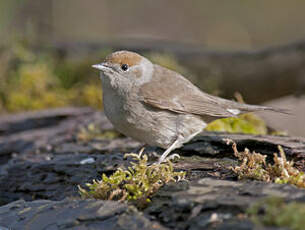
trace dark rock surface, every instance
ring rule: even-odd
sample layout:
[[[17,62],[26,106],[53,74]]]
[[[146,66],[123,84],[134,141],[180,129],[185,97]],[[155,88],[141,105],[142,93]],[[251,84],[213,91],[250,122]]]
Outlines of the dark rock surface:
[[[73,154],[67,154],[55,156],[51,159],[46,156],[46,159],[41,159],[37,162],[33,161],[14,160],[10,161],[0,178],[1,198],[0,202],[7,203],[17,199],[33,200],[38,199],[43,199],[60,200],[70,196],[77,196],[77,185],[82,184],[98,177],[103,173],[110,174],[119,166],[124,162],[122,154],[114,153],[108,156],[95,154]],[[82,161],[87,159],[94,159],[93,163],[82,164]]]
[[[283,197],[288,201],[294,200],[305,201],[305,190],[288,185],[269,184],[255,181],[236,182],[236,177],[227,167],[236,164],[231,147],[225,144],[224,138],[229,138],[235,141],[240,149],[248,148],[271,156],[277,149],[277,145],[282,145],[289,159],[294,159],[298,167],[304,170],[305,139],[295,137],[257,136],[234,134],[204,133],[196,138],[176,152],[182,155],[182,159],[175,163],[175,168],[187,171],[187,181],[166,185],[154,196],[150,205],[144,210],[136,210],[133,206],[117,202],[85,200],[80,200],[77,189],[77,185],[83,185],[93,179],[99,178],[103,172],[108,175],[118,168],[128,165],[129,161],[123,158],[123,153],[140,151],[141,144],[128,138],[120,136],[114,139],[93,139],[89,141],[79,141],[77,137],[80,127],[85,127],[92,122],[103,130],[111,130],[112,126],[101,112],[97,112],[87,108],[82,109],[68,108],[4,117],[0,118],[0,206],[0,228],[21,229],[190,229],[259,229],[243,214],[250,205],[267,196],[278,196]],[[145,152],[161,151],[150,147]]]
[[[113,230],[122,230],[137,229],[141,230],[158,229],[166,229],[156,222],[151,221],[132,206],[122,203],[110,201],[82,200],[69,200],[67,199],[55,202],[46,200],[39,200],[31,202],[26,202],[22,200],[16,201],[0,208],[0,228],[5,227],[11,229],[26,229],[30,230],[55,229],[73,229],[77,230],[86,229],[94,229],[98,230],[102,229]]]
[[[238,182],[206,177],[189,183],[185,182],[181,182],[178,184],[167,185],[162,188],[154,198],[150,206],[144,212],[153,216],[162,224],[170,228],[181,229],[204,229],[208,228],[227,229],[229,225],[235,223],[238,229],[251,229],[255,226],[245,219],[244,214],[250,205],[268,196],[276,196],[285,198],[288,200],[300,200],[305,201],[305,190],[296,188],[289,185],[269,184],[261,182],[255,182],[251,181],[243,182]],[[244,228],[238,225],[243,223]]]

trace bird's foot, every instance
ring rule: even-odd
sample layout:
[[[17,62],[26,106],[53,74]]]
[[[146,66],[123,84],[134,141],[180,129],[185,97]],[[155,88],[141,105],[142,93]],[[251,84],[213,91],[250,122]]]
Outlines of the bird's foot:
[[[180,159],[180,155],[178,154],[173,154],[165,158],[162,158],[162,156],[160,157],[157,163],[157,164],[161,164],[161,163],[173,160],[175,160],[175,158]]]
[[[159,157],[160,159],[160,155],[155,151],[151,151],[153,152],[150,152],[151,156],[158,159]]]

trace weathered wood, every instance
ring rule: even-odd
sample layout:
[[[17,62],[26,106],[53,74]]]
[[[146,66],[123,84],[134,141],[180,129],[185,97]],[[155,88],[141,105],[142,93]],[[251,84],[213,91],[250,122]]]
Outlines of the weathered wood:
[[[0,164],[8,161],[13,153],[17,153],[35,152],[35,150],[41,147],[47,147],[51,141],[59,137],[64,140],[65,135],[66,135],[77,127],[79,120],[84,120],[86,116],[93,113],[93,110],[88,108],[60,108],[58,109],[54,109],[11,115],[2,116],[0,119]]]
[[[264,154],[273,156],[273,154],[278,152],[278,146],[282,146],[285,152],[288,157],[299,158],[305,158],[305,138],[301,137],[279,136],[272,136],[268,135],[260,136],[241,134],[215,133],[208,132],[204,132],[197,137],[192,140],[183,147],[182,148],[183,151],[192,152],[196,152],[196,154],[211,155],[221,155],[231,153],[232,151],[231,145],[227,145],[225,139],[230,139],[237,143],[238,149],[243,150],[246,148]]]
[[[0,136],[6,136],[12,134],[29,130],[39,129],[58,125],[62,121],[71,118],[79,117],[88,114],[92,114],[93,110],[90,108],[76,108],[70,107],[72,108],[60,108],[44,110],[31,112],[27,112],[16,114],[5,115],[0,117]]]
[[[187,171],[187,181],[167,185],[156,194],[146,210],[139,211],[115,201],[94,201],[95,207],[90,200],[80,200],[77,189],[77,185],[82,185],[100,177],[104,173],[108,175],[112,173],[119,167],[125,167],[130,165],[130,160],[123,157],[126,152],[137,152],[142,144],[123,137],[110,140],[93,140],[86,142],[80,142],[75,138],[79,127],[92,122],[104,129],[111,129],[112,127],[103,114],[92,110],[78,108],[65,110],[51,110],[24,114],[0,119],[0,124],[4,134],[0,138],[0,155],[3,154],[6,146],[7,160],[0,162],[0,227],[19,229],[21,225],[33,229],[40,229],[42,223],[62,229],[68,229],[87,226],[98,226],[91,229],[99,229],[104,225],[111,229],[117,229],[119,223],[124,225],[131,224],[125,229],[144,229],[143,225],[147,226],[154,225],[156,229],[196,229],[209,228],[215,225],[222,229],[245,229],[254,229],[254,224],[248,219],[240,219],[239,215],[244,214],[248,207],[259,200],[268,196],[279,196],[284,198],[288,201],[305,200],[305,190],[296,188],[295,186],[249,181],[236,182],[236,176],[228,167],[236,164],[237,160],[233,155],[231,146],[227,145],[223,138],[230,138],[236,142],[241,151],[246,147],[261,153],[271,155],[277,151],[277,145],[282,145],[288,157],[295,159],[304,166],[305,139],[296,137],[264,136],[218,133],[203,133],[177,151],[184,158],[174,164],[175,169]],[[216,213],[220,221],[216,223],[209,222],[212,213]],[[57,218],[57,213],[65,213],[65,218]],[[29,121],[31,121],[26,128],[18,128]],[[146,153],[150,153],[156,149],[146,148]],[[66,212],[71,206],[76,207],[70,212]],[[43,122],[39,125],[35,124],[35,120]],[[15,127],[12,133],[8,127]],[[27,200],[13,202],[19,199]],[[37,221],[33,221],[33,214]],[[64,199],[68,197],[73,199]]]

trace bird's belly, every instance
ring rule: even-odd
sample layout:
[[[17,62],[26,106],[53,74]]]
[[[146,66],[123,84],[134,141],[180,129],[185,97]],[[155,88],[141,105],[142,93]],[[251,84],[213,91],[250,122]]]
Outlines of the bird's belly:
[[[120,104],[118,103],[110,105],[109,103],[104,103],[104,110],[107,117],[116,129],[120,132],[125,135],[152,146],[156,146],[164,148],[168,148],[172,144],[176,137],[176,122],[175,115],[167,112],[161,111],[152,111],[148,110],[139,102],[135,102],[133,103],[124,103]]]
[[[116,130],[127,136],[152,146],[156,146],[164,148],[170,147],[179,136],[180,145],[188,141],[197,133],[203,130],[206,125],[199,117],[192,115],[174,113],[166,110],[158,109],[146,106],[139,101],[136,97],[121,97],[110,89],[103,97],[104,106],[104,110],[107,117],[114,126]]]

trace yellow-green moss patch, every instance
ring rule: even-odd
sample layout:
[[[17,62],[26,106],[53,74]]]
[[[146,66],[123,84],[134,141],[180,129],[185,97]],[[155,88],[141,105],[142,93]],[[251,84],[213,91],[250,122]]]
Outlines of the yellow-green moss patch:
[[[125,157],[131,157],[137,162],[132,162],[130,167],[127,169],[122,169],[120,168],[108,177],[104,173],[101,180],[95,180],[91,183],[87,183],[85,188],[78,186],[80,194],[82,198],[92,198],[106,200],[118,200],[122,201],[125,200],[133,202],[139,207],[145,207],[154,193],[162,186],[167,183],[172,181],[175,182],[185,178],[185,172],[175,172],[172,163],[168,160],[167,162],[160,164],[153,164],[149,165],[147,155],[143,154],[143,148],[139,154],[132,153],[128,154],[125,154]]]
[[[242,133],[259,135],[263,135],[267,134],[267,128],[265,122],[258,116],[254,114],[250,113],[241,115],[237,118],[231,117],[233,118],[225,118],[216,120],[208,124],[208,125],[205,130],[208,131],[226,132],[233,133]]]
[[[279,151],[279,155],[274,152],[273,163],[274,164],[266,163],[266,156],[259,153],[253,152],[252,153],[246,148],[243,152],[239,152],[237,149],[236,143],[231,140],[227,140],[227,144],[231,144],[235,155],[238,159],[240,163],[239,165],[234,167],[229,167],[233,172],[237,174],[239,179],[252,179],[283,184],[292,184],[298,187],[305,188],[305,177],[304,173],[293,167],[294,163],[293,161],[287,161],[286,156],[282,147],[278,146]]]

